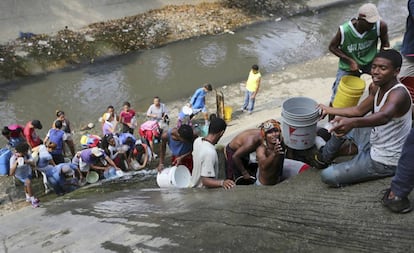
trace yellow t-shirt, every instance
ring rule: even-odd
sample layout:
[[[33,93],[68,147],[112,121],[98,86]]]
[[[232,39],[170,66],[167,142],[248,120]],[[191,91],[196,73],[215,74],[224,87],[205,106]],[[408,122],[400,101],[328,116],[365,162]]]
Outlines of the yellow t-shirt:
[[[259,83],[258,80],[260,80],[261,76],[260,72],[254,73],[252,69],[249,74],[248,79],[246,83],[246,89],[251,92],[253,92],[257,91]]]

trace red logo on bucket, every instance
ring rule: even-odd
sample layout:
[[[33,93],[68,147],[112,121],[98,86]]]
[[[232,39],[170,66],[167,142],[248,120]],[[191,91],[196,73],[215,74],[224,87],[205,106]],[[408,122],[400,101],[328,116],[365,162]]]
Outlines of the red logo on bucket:
[[[296,128],[294,128],[290,126],[289,127],[289,135],[292,135],[293,132],[296,131]]]

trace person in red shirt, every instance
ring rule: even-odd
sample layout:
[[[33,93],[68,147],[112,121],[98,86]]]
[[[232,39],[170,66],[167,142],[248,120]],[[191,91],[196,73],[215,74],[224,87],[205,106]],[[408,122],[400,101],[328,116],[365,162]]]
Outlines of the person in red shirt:
[[[120,113],[120,117],[119,115],[120,121],[120,122],[122,125],[122,130],[120,130],[124,133],[128,132],[132,134],[133,134],[134,130],[134,129],[137,125],[135,117],[135,112],[134,110],[129,107],[131,107],[129,102],[124,102],[123,106],[123,110]]]
[[[38,120],[33,120],[28,122],[27,122],[23,130],[24,137],[25,137],[27,142],[30,146],[32,148],[36,147],[41,144],[42,144],[42,141],[37,134],[36,135],[35,129],[42,129],[42,125],[40,121]]]

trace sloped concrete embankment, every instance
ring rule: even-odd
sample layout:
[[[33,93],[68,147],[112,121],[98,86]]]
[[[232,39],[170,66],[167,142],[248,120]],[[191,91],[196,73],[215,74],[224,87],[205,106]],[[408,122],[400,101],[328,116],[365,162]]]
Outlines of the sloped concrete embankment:
[[[27,208],[0,218],[2,229],[0,233],[1,247],[7,252],[21,252],[27,250],[31,252],[55,252],[59,250],[71,252],[94,252],[108,250],[120,252],[191,252],[199,251],[208,252],[412,252],[414,231],[411,225],[414,221],[414,214],[400,215],[391,214],[378,203],[381,196],[380,191],[389,184],[389,179],[368,182],[344,188],[332,189],[322,184],[317,170],[313,169],[273,187],[240,186],[227,191],[222,189],[209,190],[201,189],[142,189],[125,185],[116,191],[108,192],[108,185],[92,188],[85,195],[78,192],[44,204],[38,209]]]

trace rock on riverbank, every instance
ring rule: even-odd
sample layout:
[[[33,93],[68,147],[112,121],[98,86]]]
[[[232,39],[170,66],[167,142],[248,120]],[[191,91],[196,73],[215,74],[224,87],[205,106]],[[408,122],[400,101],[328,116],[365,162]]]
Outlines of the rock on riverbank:
[[[80,30],[73,31],[69,26],[55,34],[40,34],[22,33],[19,38],[0,46],[0,83],[19,78],[48,72],[67,67],[93,63],[98,59],[125,54],[134,51],[148,49],[165,45],[172,42],[198,36],[231,33],[238,28],[257,22],[289,16],[306,11],[306,5],[300,0],[289,1],[285,0],[279,1],[270,0],[254,1],[244,1],[224,0],[211,3],[204,3],[197,5],[170,5],[163,8],[120,19],[104,21],[92,24]]]

